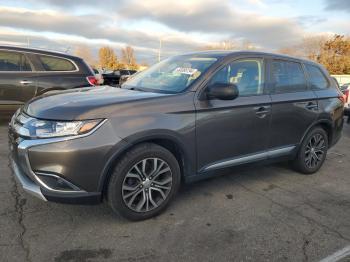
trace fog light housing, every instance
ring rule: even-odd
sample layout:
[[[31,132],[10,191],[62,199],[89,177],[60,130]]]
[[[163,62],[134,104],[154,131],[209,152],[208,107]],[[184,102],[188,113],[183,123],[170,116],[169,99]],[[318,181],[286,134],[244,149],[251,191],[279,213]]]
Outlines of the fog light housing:
[[[36,173],[36,177],[38,182],[45,188],[54,191],[77,192],[81,192],[84,191],[70,182],[59,176],[54,174],[40,173]]]

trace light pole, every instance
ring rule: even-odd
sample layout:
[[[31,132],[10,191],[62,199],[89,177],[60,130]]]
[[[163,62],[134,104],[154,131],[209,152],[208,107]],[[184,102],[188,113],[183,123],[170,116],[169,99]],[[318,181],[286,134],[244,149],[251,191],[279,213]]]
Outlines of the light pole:
[[[159,43],[158,58],[158,62],[160,62],[161,58],[161,53],[162,43],[163,41],[173,37],[174,37],[176,36],[168,35],[170,36],[160,37],[159,39]]]
[[[162,38],[159,39],[159,43],[158,58],[158,62],[160,62],[161,58],[161,52],[162,42]]]

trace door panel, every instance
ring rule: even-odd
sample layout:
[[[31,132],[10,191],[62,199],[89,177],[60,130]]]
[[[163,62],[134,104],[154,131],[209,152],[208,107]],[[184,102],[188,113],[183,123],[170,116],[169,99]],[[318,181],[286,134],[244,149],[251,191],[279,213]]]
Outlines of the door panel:
[[[1,104],[22,104],[29,100],[35,95],[36,87],[36,77],[31,73],[20,72],[18,73],[0,73],[0,98]]]
[[[204,99],[199,99],[196,103],[196,128],[197,150],[197,160],[199,172],[216,167],[233,165],[239,162],[238,157],[246,161],[254,159],[252,158],[242,157],[252,154],[257,154],[256,156],[266,157],[265,151],[268,144],[269,137],[268,132],[270,120],[271,102],[270,95],[264,94],[265,78],[264,60],[256,57],[239,59],[229,62],[217,71],[209,81],[207,85],[215,88],[215,83],[235,84],[239,91],[239,96],[233,100],[208,99],[204,94]]]
[[[197,144],[197,152],[199,170],[203,169],[207,166],[219,161],[223,161],[234,158],[246,155],[265,151],[269,138],[268,132],[270,117],[270,97],[267,95],[258,95],[260,96],[240,97],[232,101],[213,100],[209,101],[202,101],[197,104],[196,124]],[[257,104],[259,109],[264,106],[266,107],[264,115],[259,113],[257,109]]]
[[[269,60],[269,66],[270,78],[269,85],[271,93],[272,106],[271,107],[271,126],[270,124],[271,139],[269,144],[269,148],[278,148],[298,144],[307,130],[317,118],[318,112],[318,104],[316,96],[314,92],[308,89],[304,70],[302,66],[298,61],[284,60]]]
[[[36,87],[36,77],[32,71],[32,67],[27,57],[23,53],[19,52],[4,50],[0,50],[0,104],[5,105],[18,105],[22,104],[32,98],[35,93]]]
[[[284,147],[282,146],[294,145],[299,143],[308,127],[316,120],[318,113],[318,104],[314,92],[310,91],[303,92],[300,92],[284,94],[272,94],[271,97],[272,101],[271,112],[271,140],[268,148]]]

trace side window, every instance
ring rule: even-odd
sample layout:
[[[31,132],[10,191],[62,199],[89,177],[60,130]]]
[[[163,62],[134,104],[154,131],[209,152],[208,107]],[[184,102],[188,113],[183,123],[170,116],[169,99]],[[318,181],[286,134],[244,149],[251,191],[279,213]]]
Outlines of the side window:
[[[27,56],[22,55],[21,58],[21,71],[32,71],[31,66],[29,60],[25,57]]]
[[[27,58],[22,54],[18,52],[0,51],[0,72],[3,71],[12,71],[16,72],[21,71],[32,71],[30,64]]]
[[[66,59],[55,57],[42,55],[38,55],[38,57],[43,66],[46,72],[47,71],[72,71],[76,70],[76,68],[73,63]]]
[[[272,80],[274,84],[274,89],[275,93],[288,93],[292,92],[305,91],[307,87],[304,73],[300,63],[295,62],[287,61],[276,60],[272,62]]]
[[[237,85],[239,91],[239,95],[242,96],[258,95],[263,93],[263,61],[260,59],[246,59],[233,62],[227,65],[218,71],[212,78],[208,84],[221,83],[229,83]]]
[[[324,89],[328,88],[328,82],[324,75],[318,67],[312,65],[306,64],[305,65],[309,77],[309,81],[312,89]]]

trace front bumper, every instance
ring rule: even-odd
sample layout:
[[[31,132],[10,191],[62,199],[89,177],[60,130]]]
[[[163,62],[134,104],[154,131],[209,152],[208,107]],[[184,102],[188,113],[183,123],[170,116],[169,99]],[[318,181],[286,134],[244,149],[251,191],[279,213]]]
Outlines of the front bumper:
[[[73,137],[67,137],[43,139],[27,139],[18,136],[14,128],[10,124],[9,129],[9,146],[11,154],[10,161],[14,176],[20,183],[26,192],[41,199],[41,200],[75,204],[93,204],[101,202],[102,190],[101,185],[104,179],[103,172],[106,168],[106,164],[109,158],[121,144],[126,143],[115,136],[113,128],[108,122],[105,125],[101,126],[91,134]]]
[[[28,154],[28,140],[24,140],[19,143],[17,147],[12,143],[10,143],[10,147],[11,153],[10,162],[13,173],[18,182],[20,183],[24,191],[44,201],[50,201],[62,203],[73,204],[95,204],[101,202],[101,192],[88,192],[76,186],[71,190],[59,190],[51,188],[41,180],[37,174],[33,170],[30,164]],[[65,179],[54,174],[55,177],[59,177],[59,179],[69,182]],[[51,173],[49,172],[46,174],[51,175]],[[37,144],[36,146],[41,146]]]
[[[20,169],[15,161],[11,158],[10,160],[11,164],[11,167],[15,176],[17,180],[22,186],[23,190],[32,195],[41,199],[41,200],[48,201],[42,193],[40,187],[26,176]]]

